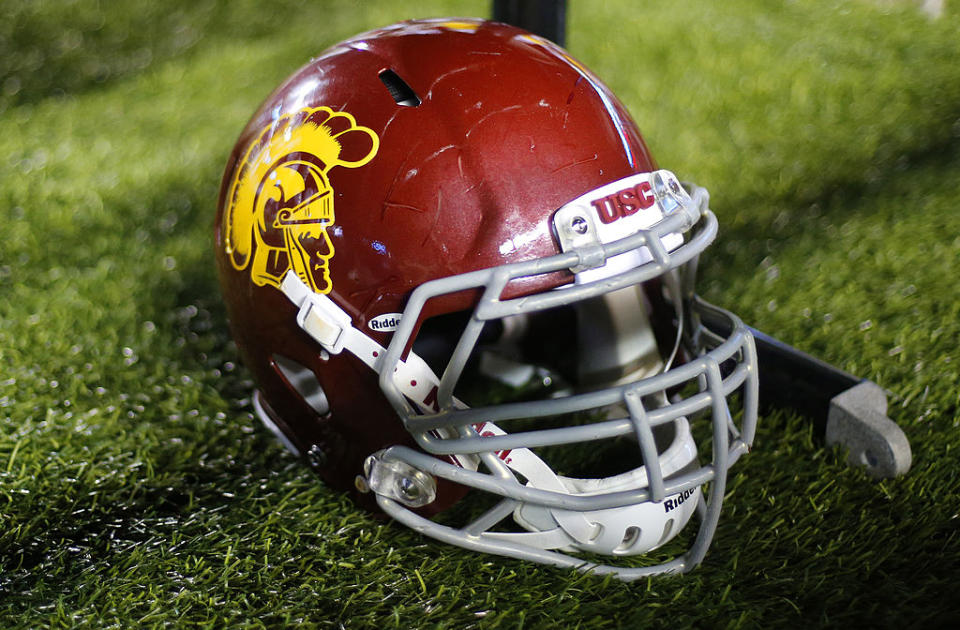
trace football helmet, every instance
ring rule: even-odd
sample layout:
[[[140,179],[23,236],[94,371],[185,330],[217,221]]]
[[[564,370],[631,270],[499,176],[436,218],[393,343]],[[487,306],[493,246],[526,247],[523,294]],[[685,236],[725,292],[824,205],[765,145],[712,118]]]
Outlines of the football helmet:
[[[224,172],[215,227],[216,260],[233,338],[257,385],[253,406],[264,423],[327,482],[421,533],[469,549],[628,578],[689,570],[702,560],[717,525],[728,471],[753,441],[757,411],[757,366],[753,338],[737,317],[698,298],[693,289],[697,258],[718,233],[706,191],[658,168],[627,110],[598,78],[559,46],[516,27],[468,18],[410,21],[364,33],[330,48],[292,75],[263,103],[242,132]],[[627,560],[667,544],[693,520],[700,525],[671,545],[688,551],[637,562]],[[706,310],[730,323],[731,334],[721,337],[700,324]]]

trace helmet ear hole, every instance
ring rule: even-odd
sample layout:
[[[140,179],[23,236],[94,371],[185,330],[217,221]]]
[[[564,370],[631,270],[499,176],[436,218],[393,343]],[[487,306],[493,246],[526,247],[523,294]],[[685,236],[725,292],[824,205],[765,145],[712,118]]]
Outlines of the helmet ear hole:
[[[273,354],[271,358],[274,368],[292,390],[298,394],[308,406],[312,408],[318,415],[324,416],[330,412],[330,406],[328,400],[313,371],[292,359],[278,354]]]

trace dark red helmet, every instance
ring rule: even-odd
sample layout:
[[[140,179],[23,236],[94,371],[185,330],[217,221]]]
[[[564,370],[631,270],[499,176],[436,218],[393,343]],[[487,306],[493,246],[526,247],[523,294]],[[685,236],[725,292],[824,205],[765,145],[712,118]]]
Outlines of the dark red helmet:
[[[697,312],[708,307],[691,293],[696,256],[715,238],[716,224],[704,190],[679,183],[669,171],[658,170],[631,117],[603,83],[562,49],[525,31],[501,24],[461,19],[406,22],[360,35],[329,49],[293,75],[265,101],[243,131],[225,170],[216,223],[216,257],[234,339],[257,384],[256,411],[290,449],[304,457],[329,485],[349,491],[429,535],[463,546],[566,566],[582,566],[584,561],[560,551],[634,555],[661,545],[682,529],[698,502],[709,508],[691,552],[670,564],[620,576],[688,568],[700,560],[713,532],[727,469],[752,440],[756,415],[756,370],[750,333],[728,312],[734,334],[723,340],[700,328]],[[551,450],[598,440],[630,443],[636,456],[620,473],[577,477],[558,474]],[[435,523],[425,518],[457,501],[471,487],[504,499],[470,531]],[[713,432],[711,465],[700,467],[688,424],[699,410],[726,429]],[[725,396],[742,386],[747,393],[741,429],[732,424]],[[497,531],[511,513],[524,532]],[[689,383],[697,384],[685,399],[674,394]],[[710,481],[710,500],[700,491]]]

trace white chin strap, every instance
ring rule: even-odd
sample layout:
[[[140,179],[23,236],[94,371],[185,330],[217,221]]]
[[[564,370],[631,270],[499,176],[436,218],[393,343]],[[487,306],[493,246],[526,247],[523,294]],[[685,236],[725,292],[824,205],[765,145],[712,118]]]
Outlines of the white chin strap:
[[[530,533],[487,532],[486,536],[525,544],[543,549],[577,550],[609,555],[633,555],[645,553],[666,543],[683,528],[695,510],[702,491],[698,488],[670,496],[660,503],[649,501],[616,508],[583,512],[554,509],[522,502],[514,512],[514,520]],[[558,475],[540,458],[527,448],[497,454],[509,467],[526,478],[528,487],[577,496],[597,495],[647,488],[647,469],[642,466],[616,476],[599,479],[579,479]],[[696,448],[686,420],[682,418],[674,423],[676,434],[670,447],[657,460],[665,479],[696,463]],[[505,435],[504,431],[489,422],[478,427],[479,435]]]
[[[486,536],[524,544],[543,549],[578,550],[610,555],[631,555],[644,553],[665,543],[680,531],[695,511],[701,492],[699,488],[664,498],[660,503],[650,501],[621,507],[584,512],[548,508],[522,502],[513,513],[515,521],[529,531],[518,533],[486,532]],[[325,295],[314,293],[294,272],[287,272],[280,289],[299,308],[297,323],[330,354],[338,354],[345,349],[378,373],[386,349],[352,325],[350,316]],[[518,448],[496,454],[509,468],[526,479],[528,487],[575,496],[587,496],[647,488],[647,473],[644,465],[619,475],[602,479],[577,479],[557,475],[550,466],[529,449]],[[434,411],[427,404],[440,381],[424,360],[410,351],[407,359],[398,363],[393,377],[398,389],[422,412]],[[670,447],[652,465],[660,465],[662,477],[666,478],[696,463],[696,447],[685,418],[675,421],[675,436]],[[490,421],[473,427],[481,437],[507,435],[504,431]],[[479,462],[475,456],[453,456],[461,467],[476,470]]]

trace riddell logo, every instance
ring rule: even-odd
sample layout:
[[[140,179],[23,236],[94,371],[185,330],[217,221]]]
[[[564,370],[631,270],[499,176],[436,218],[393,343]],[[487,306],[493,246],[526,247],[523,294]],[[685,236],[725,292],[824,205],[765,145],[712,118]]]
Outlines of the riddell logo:
[[[691,489],[687,489],[671,498],[664,501],[664,505],[665,513],[670,511],[679,507],[696,492],[698,488]]]
[[[650,182],[641,182],[635,186],[624,189],[602,198],[592,201],[591,204],[596,211],[602,223],[608,224],[620,218],[632,215],[641,210],[651,207],[655,201]]]
[[[386,313],[373,318],[369,321],[368,326],[371,330],[379,332],[390,332],[395,331],[400,323],[402,315],[401,313]]]

